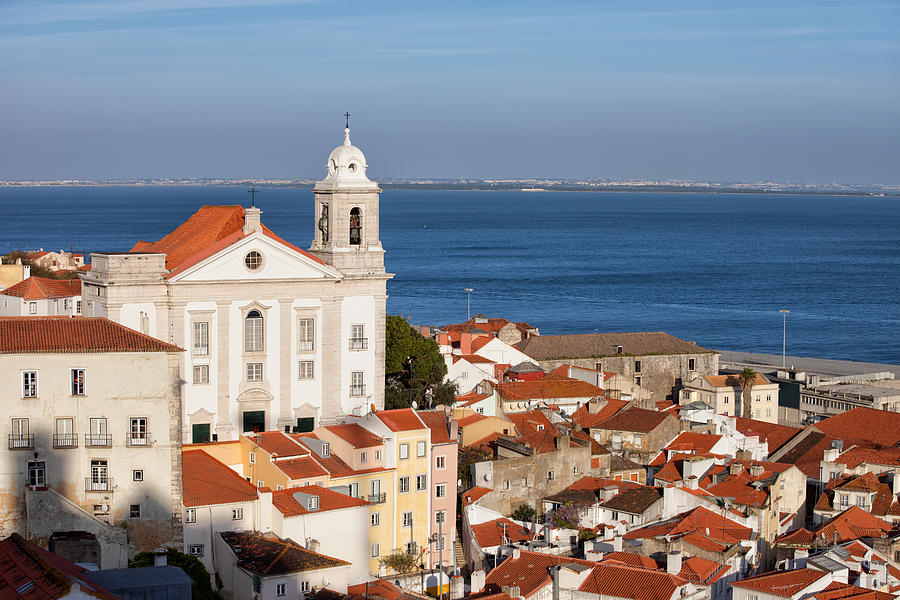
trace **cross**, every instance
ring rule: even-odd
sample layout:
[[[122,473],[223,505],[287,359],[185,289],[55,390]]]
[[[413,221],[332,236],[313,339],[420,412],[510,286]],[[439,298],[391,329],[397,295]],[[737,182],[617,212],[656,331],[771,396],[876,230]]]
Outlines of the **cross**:
[[[346,112],[344,116],[345,116],[346,121],[345,122],[345,128],[349,129],[349,123],[350,113],[348,112]]]
[[[251,195],[251,208],[256,206],[255,205],[255,195],[260,192],[255,187],[251,187],[248,191]]]

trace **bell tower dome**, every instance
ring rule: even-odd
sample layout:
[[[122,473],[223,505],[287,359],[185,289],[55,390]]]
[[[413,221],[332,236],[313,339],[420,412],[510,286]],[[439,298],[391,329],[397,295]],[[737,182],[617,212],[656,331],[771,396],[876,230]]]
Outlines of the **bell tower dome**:
[[[379,236],[379,197],[381,189],[366,176],[367,166],[365,154],[350,142],[349,115],[343,143],[331,152],[326,163],[327,175],[314,186],[314,236],[310,251],[327,263],[336,267],[346,274],[384,274],[384,252]]]

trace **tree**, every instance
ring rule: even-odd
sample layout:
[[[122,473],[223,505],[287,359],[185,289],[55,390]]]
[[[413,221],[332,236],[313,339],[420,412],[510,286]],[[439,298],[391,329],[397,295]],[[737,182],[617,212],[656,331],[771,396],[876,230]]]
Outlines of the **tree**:
[[[581,509],[570,502],[568,502],[547,513],[545,520],[550,525],[555,528],[576,529],[580,528]]]
[[[396,549],[391,553],[379,559],[379,564],[392,571],[399,574],[407,573],[415,569],[418,563],[418,556],[413,553],[409,553],[402,549]]]
[[[386,321],[385,378],[385,408],[407,408],[415,401],[420,405],[449,404],[455,400],[455,387],[443,381],[447,371],[446,364],[435,341],[422,335],[410,326],[406,320],[399,316],[388,315]]]
[[[536,510],[531,506],[527,504],[521,504],[511,515],[512,519],[519,521],[528,522],[532,521],[536,516]]]
[[[742,416],[745,418],[752,418],[751,390],[756,380],[756,372],[750,368],[744,368],[738,377],[739,383],[742,389]]]
[[[197,600],[220,600],[219,594],[213,590],[209,573],[203,564],[198,558],[183,553],[170,546],[166,551],[167,565],[179,567],[192,579],[192,599]],[[139,552],[128,564],[128,568],[145,567],[154,567],[154,552]]]

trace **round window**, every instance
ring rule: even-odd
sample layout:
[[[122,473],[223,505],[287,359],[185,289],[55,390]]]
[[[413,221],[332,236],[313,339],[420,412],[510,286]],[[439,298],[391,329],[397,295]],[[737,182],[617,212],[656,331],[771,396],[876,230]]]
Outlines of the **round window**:
[[[263,260],[262,255],[258,252],[254,250],[249,252],[245,257],[244,261],[247,268],[251,270],[255,270],[259,269],[262,265]]]
[[[349,172],[351,173],[355,173],[357,169],[357,167],[356,163],[350,163],[348,167]]]

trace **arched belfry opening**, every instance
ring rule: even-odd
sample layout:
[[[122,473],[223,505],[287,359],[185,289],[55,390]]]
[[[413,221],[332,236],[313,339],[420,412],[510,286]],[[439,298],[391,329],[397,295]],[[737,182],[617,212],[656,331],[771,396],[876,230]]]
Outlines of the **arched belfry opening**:
[[[357,246],[361,245],[361,212],[359,207],[355,207],[350,210],[349,225],[349,244]]]

